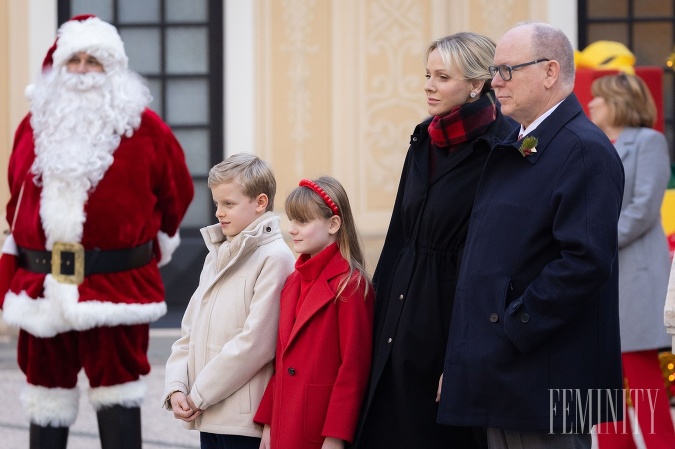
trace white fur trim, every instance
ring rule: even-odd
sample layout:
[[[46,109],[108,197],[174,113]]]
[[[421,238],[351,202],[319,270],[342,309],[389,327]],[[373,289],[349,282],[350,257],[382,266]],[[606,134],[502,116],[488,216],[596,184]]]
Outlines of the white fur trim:
[[[65,65],[72,55],[78,52],[83,51],[96,57],[103,65],[106,71],[116,67],[126,69],[128,65],[128,59],[126,55],[123,42],[116,28],[112,25],[96,17],[92,17],[83,21],[73,20],[65,22],[58,30],[57,35],[56,49],[52,55],[54,67],[59,68]]]
[[[77,387],[72,389],[56,388],[49,388],[27,384],[26,383],[20,395],[20,401],[26,414],[29,418],[30,422],[41,426],[68,427],[74,423],[78,414],[80,393]]]
[[[12,234],[9,234],[6,238],[3,244],[2,251],[0,251],[4,254],[8,254],[16,256],[18,256],[18,248],[16,244]]]
[[[140,324],[155,321],[165,314],[167,309],[165,302],[141,304],[113,303],[93,300],[93,301],[78,302],[79,295],[78,286],[58,283],[50,274],[45,277],[45,297],[36,299],[29,297],[25,291],[16,294],[10,291],[6,295],[3,310],[3,319],[9,324],[23,329],[37,337],[52,337],[60,333],[72,330],[84,330],[96,327],[107,326]]]
[[[41,192],[40,213],[46,238],[46,249],[51,250],[54,242],[60,241],[65,242],[80,242],[82,237],[83,225],[86,218],[84,211],[84,205],[88,198],[87,186],[83,184],[75,186],[67,186],[63,179],[50,178],[43,180],[43,187]]]
[[[157,238],[161,254],[161,259],[158,263],[159,267],[163,266],[167,264],[171,261],[173,254],[180,244],[180,236],[178,230],[172,238],[167,234],[161,231],[158,231]]]
[[[146,385],[142,380],[138,380],[117,385],[111,386],[92,388],[88,391],[90,401],[94,409],[97,411],[103,408],[118,405],[129,408],[137,407],[141,407],[146,391]]]
[[[24,95],[27,99],[32,100],[33,97],[36,89],[36,87],[34,83],[27,85],[25,89],[24,90]]]

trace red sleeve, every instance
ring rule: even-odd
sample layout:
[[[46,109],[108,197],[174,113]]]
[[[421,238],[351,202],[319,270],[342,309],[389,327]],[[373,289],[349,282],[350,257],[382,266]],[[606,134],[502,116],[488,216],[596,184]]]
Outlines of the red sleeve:
[[[18,266],[18,258],[11,254],[3,253],[0,257],[0,310],[3,307],[6,294],[9,290],[10,285]]]
[[[15,133],[12,151],[8,166],[8,182],[10,194],[10,198],[6,208],[6,218],[8,226],[11,226],[14,218],[17,203],[22,185],[35,157],[34,152],[33,132],[30,123],[30,114],[27,114],[19,125]]]
[[[257,411],[253,419],[254,422],[260,425],[271,425],[272,421],[272,415],[274,399],[274,395],[275,375],[273,375],[270,380],[266,388]]]
[[[146,110],[143,117],[149,126],[155,127],[156,139],[158,143],[159,158],[158,177],[160,181],[156,187],[158,200],[157,207],[162,213],[162,219],[160,230],[170,236],[174,236],[181,222],[194,195],[194,189],[191,176],[186,163],[183,150],[169,126],[165,123],[151,110]]]

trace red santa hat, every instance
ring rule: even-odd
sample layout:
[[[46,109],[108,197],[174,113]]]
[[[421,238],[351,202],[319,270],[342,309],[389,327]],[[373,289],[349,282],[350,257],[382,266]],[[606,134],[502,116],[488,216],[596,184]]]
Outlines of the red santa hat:
[[[107,72],[117,68],[125,70],[128,66],[128,59],[126,55],[123,42],[116,28],[110,24],[93,15],[78,15],[61,25],[57,33],[57,38],[47,54],[43,62],[43,71],[52,68],[59,68],[65,65],[76,52],[85,52],[97,58]]]

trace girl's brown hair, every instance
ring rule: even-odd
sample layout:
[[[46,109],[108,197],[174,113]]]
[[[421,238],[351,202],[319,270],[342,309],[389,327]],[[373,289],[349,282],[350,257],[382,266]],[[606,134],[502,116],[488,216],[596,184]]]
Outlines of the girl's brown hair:
[[[334,178],[327,176],[323,176],[312,181],[327,193],[338,208],[338,215],[341,220],[341,225],[336,235],[338,247],[343,258],[349,263],[350,271],[342,280],[339,286],[337,296],[343,292],[354,272],[359,272],[356,281],[356,288],[362,282],[371,283],[366,271],[362,247],[347,195],[342,185]],[[309,187],[296,187],[287,197],[285,203],[285,212],[290,220],[302,221],[306,222],[315,219],[329,219],[335,214],[320,195]],[[365,289],[366,294],[369,289]]]

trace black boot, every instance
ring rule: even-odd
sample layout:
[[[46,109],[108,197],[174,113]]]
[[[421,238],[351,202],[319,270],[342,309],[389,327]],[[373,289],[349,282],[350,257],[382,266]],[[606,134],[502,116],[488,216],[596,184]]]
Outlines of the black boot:
[[[29,449],[66,449],[68,437],[69,429],[68,427],[52,427],[48,426],[44,427],[31,423],[29,433]]]
[[[104,408],[97,412],[97,418],[102,449],[142,449],[141,423],[141,412],[139,407],[127,408],[120,405]]]

